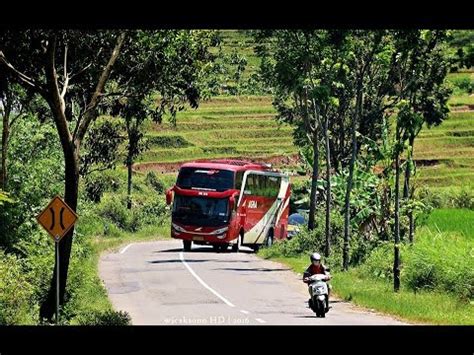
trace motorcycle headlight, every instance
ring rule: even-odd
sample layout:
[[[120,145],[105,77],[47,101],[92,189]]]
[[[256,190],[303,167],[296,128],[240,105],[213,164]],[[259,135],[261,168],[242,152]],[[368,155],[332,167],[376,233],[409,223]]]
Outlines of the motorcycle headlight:
[[[214,235],[225,233],[228,229],[228,227],[225,227],[214,231],[209,234]]]

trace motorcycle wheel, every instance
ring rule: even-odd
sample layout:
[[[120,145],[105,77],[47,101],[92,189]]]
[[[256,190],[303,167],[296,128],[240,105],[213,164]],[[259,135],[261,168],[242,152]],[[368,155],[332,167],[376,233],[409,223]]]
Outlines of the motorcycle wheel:
[[[183,247],[184,251],[191,251],[191,248],[192,242],[187,240],[183,240]]]
[[[325,316],[325,311],[326,307],[325,306],[325,302],[320,300],[318,300],[317,303],[317,308],[318,312],[317,313],[318,317],[320,317],[324,318]]]

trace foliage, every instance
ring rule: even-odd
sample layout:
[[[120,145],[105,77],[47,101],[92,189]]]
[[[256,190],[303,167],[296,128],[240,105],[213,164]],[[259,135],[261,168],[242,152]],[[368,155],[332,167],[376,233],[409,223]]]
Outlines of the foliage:
[[[78,318],[79,325],[96,326],[120,326],[131,325],[131,317],[127,312],[121,311],[108,310],[104,312],[96,311],[91,311],[80,316],[79,320]]]
[[[30,324],[34,324],[34,314],[38,305],[33,302],[33,297],[34,291],[33,286],[29,283],[24,271],[22,260],[11,254],[6,254],[0,248],[0,325]]]
[[[163,193],[165,191],[165,187],[162,181],[158,179],[157,175],[152,171],[148,171],[145,177],[145,179],[146,183],[152,187],[155,191],[159,193]]]
[[[0,245],[10,250],[16,241],[25,238],[29,238],[32,230],[37,228],[37,223],[34,217],[39,214],[53,196],[61,192],[61,181],[64,175],[64,169],[61,163],[62,155],[58,147],[57,134],[49,121],[43,125],[33,116],[28,116],[19,121],[12,133],[10,139],[8,166],[10,177],[8,185],[9,195],[14,197],[14,203],[4,205],[0,211],[0,218],[3,222],[0,226]]]
[[[84,143],[83,152],[81,155],[80,172],[82,176],[86,176],[95,171],[101,171],[115,168],[117,161],[121,154],[119,150],[121,144],[124,140],[124,123],[120,119],[104,116],[94,121],[86,136]]]

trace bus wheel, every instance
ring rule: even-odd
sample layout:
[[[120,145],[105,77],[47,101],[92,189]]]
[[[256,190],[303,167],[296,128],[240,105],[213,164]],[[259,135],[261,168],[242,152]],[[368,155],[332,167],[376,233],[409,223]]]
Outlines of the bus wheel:
[[[272,246],[273,244],[273,233],[274,232],[270,231],[267,237],[265,242],[265,246],[268,248]]]
[[[183,241],[183,247],[184,251],[191,251],[191,249],[192,241],[184,240]]]
[[[260,246],[259,245],[255,245],[251,247],[256,254],[259,250],[260,248]]]
[[[239,235],[237,239],[237,242],[236,243],[232,245],[232,252],[234,252],[238,253],[241,245],[241,236]]]

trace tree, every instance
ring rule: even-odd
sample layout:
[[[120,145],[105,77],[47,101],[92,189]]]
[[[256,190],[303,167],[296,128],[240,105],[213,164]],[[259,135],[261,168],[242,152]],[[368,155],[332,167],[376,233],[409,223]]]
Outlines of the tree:
[[[396,120],[396,129],[394,154],[395,168],[395,215],[394,248],[394,290],[398,291],[400,287],[400,252],[399,248],[400,240],[400,157],[405,147],[405,142],[409,142],[407,167],[405,174],[405,193],[408,200],[409,183],[411,172],[410,166],[413,155],[414,141],[425,121],[429,126],[439,124],[446,118],[449,111],[447,104],[450,92],[443,84],[448,71],[449,66],[443,45],[446,38],[446,32],[439,30],[429,31],[413,30],[397,32],[395,36],[395,46],[399,60],[394,64],[393,77],[397,78],[394,95],[400,98]],[[409,240],[413,240],[414,227],[413,222],[413,214],[409,211]]]
[[[143,132],[144,123],[148,119],[160,124],[164,115],[168,117],[172,124],[176,124],[176,112],[183,110],[187,102],[192,108],[197,108],[199,102],[202,73],[216,58],[207,49],[214,44],[216,34],[212,31],[138,31],[134,34],[136,46],[133,51],[133,55],[127,55],[128,60],[125,66],[118,64],[120,71],[127,74],[115,81],[112,90],[114,97],[110,106],[112,115],[121,116],[125,121],[127,137],[127,151],[125,162],[128,171],[127,186],[127,208],[132,209],[132,169],[136,158],[144,151],[149,148]]]
[[[366,31],[358,30],[352,32],[349,41],[352,45],[348,47],[351,60],[351,73],[348,80],[353,90],[354,99],[352,104],[351,129],[351,151],[345,197],[344,214],[343,270],[347,270],[349,265],[350,227],[350,198],[353,186],[354,170],[358,152],[357,131],[363,134],[371,131],[376,132],[376,128],[382,120],[384,111],[394,103],[385,103],[384,100],[389,87],[386,80],[390,61],[390,39],[387,31]]]
[[[273,41],[268,40],[269,48],[260,47],[257,52],[262,59],[261,69],[267,81],[274,89],[274,105],[278,111],[278,119],[291,124],[295,127],[294,135],[295,145],[302,147],[309,147],[312,152],[312,172],[308,228],[313,229],[315,225],[315,214],[317,202],[317,190],[319,175],[319,156],[320,151],[319,142],[321,138],[325,139],[326,167],[326,254],[330,253],[330,201],[331,189],[330,179],[331,169],[329,120],[337,109],[339,101],[334,95],[335,89],[340,84],[340,75],[344,76],[346,68],[339,56],[340,48],[344,46],[345,32],[334,30],[311,30],[301,31],[287,30],[262,34],[268,36],[272,35]]]
[[[22,87],[17,84],[9,82],[7,73],[0,69],[0,114],[2,117],[2,135],[0,179],[0,188],[6,190],[8,178],[7,171],[7,167],[8,145],[12,129],[18,119],[22,117],[26,113],[28,104],[33,99]]]
[[[126,38],[125,32],[105,31],[97,32],[71,31],[30,30],[21,32],[13,31],[3,31],[0,35],[0,64],[19,84],[41,96],[48,105],[55,123],[64,156],[65,170],[65,202],[75,211],[77,207],[78,195],[80,151],[81,144],[91,123],[97,116],[97,107],[102,97],[105,86],[112,72]],[[60,304],[63,304],[74,228],[71,229],[59,244],[60,276]],[[55,277],[57,265],[55,265],[48,295],[41,306],[40,317],[51,319],[55,310],[55,301],[56,286]],[[77,108],[77,115],[73,115],[73,105]]]

